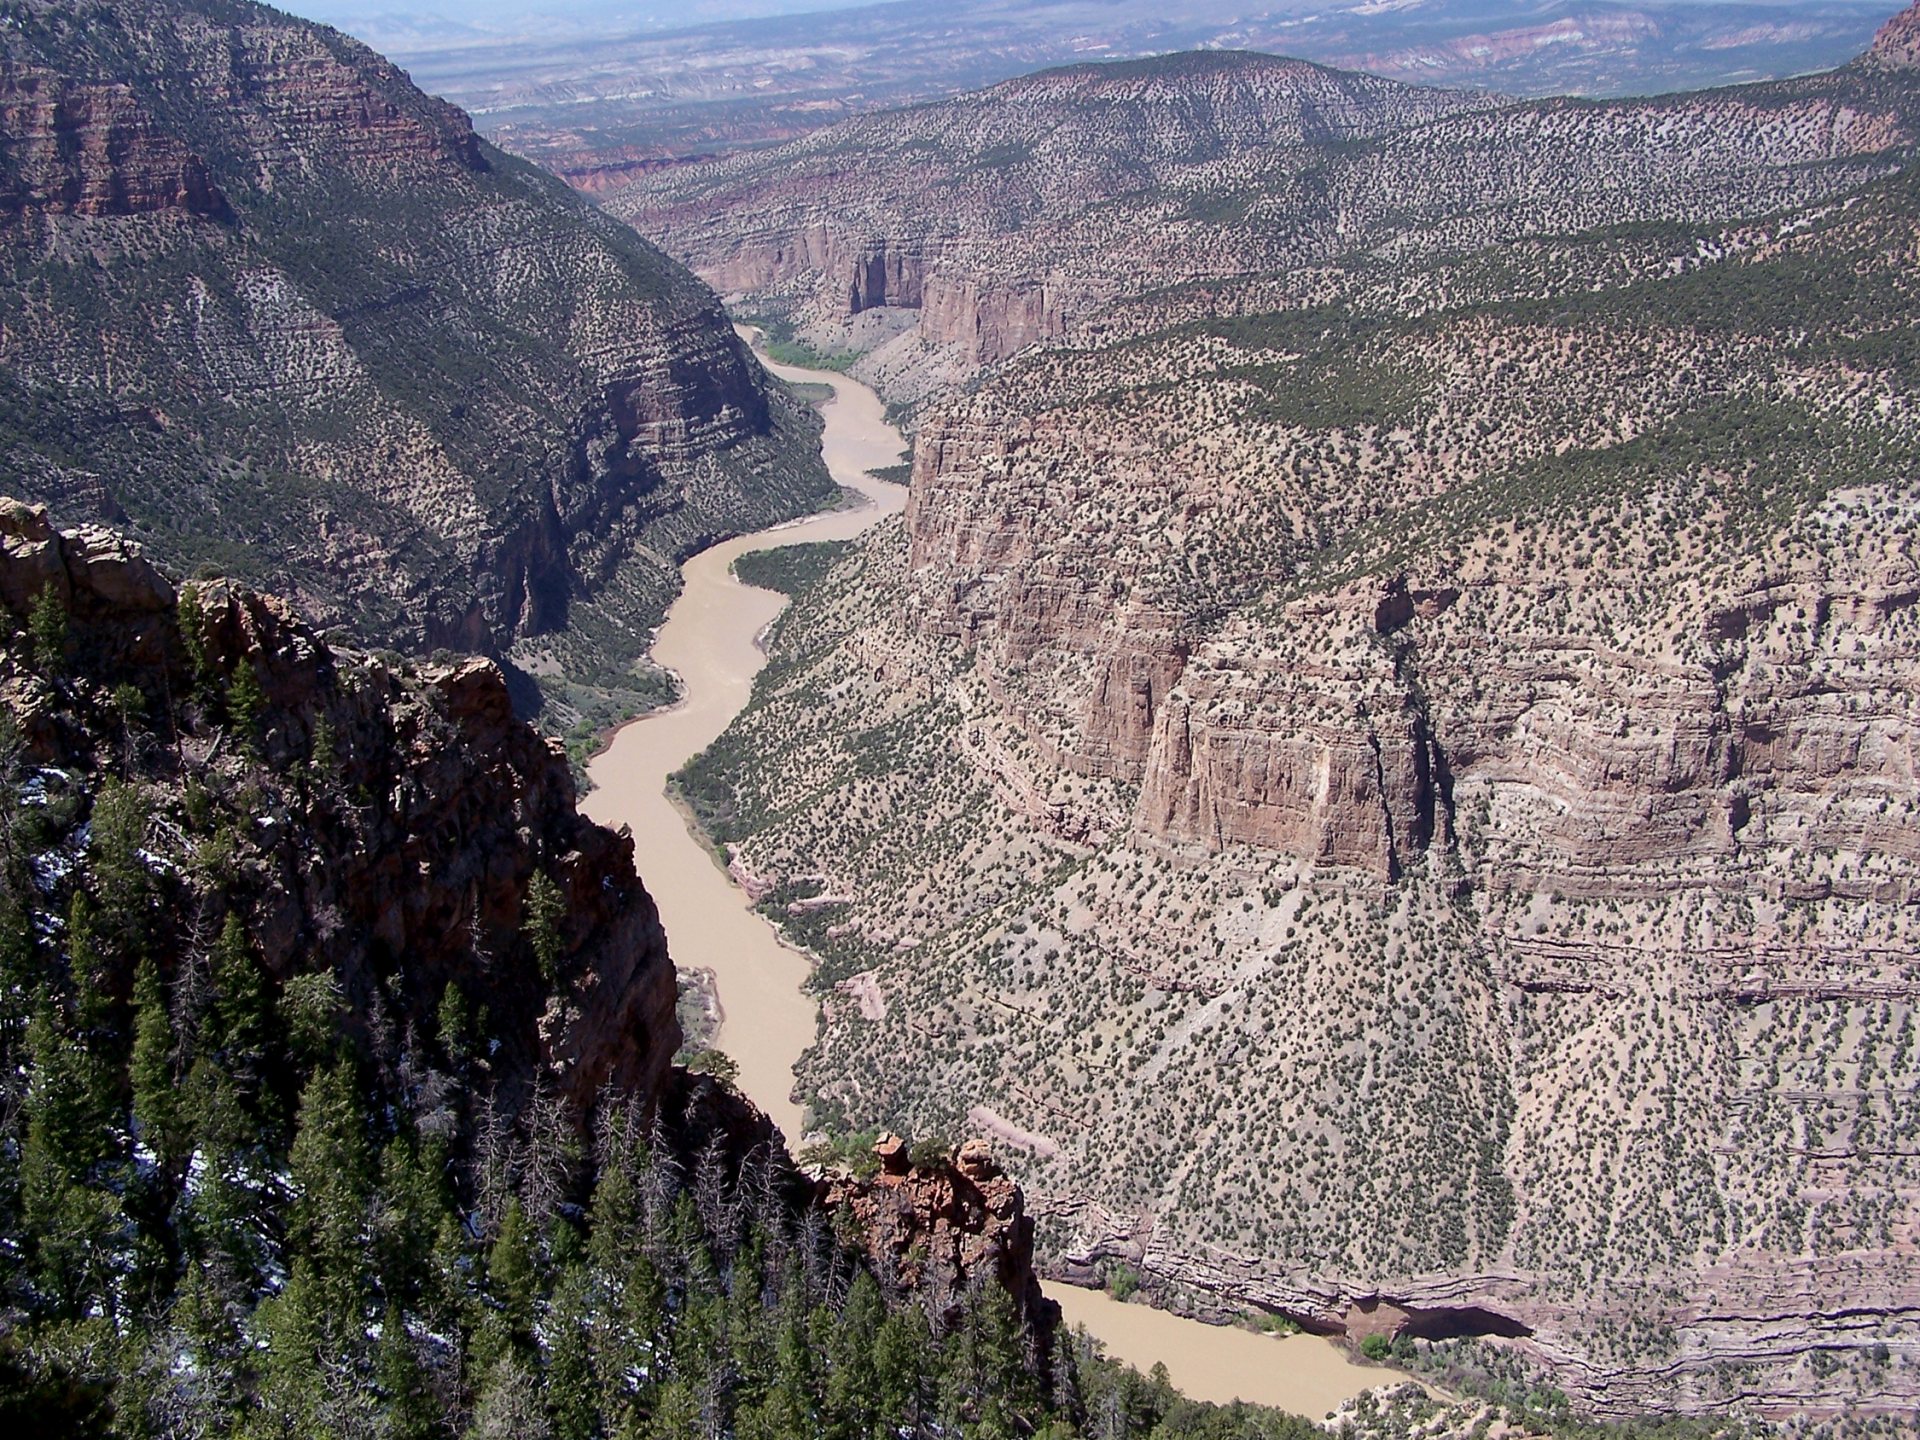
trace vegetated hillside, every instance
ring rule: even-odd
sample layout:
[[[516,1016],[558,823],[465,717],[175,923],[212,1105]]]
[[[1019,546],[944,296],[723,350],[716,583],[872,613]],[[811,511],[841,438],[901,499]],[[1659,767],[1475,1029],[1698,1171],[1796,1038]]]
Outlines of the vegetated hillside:
[[[1033,351],[923,417],[907,515],[859,544],[782,619],[751,708],[681,781],[770,914],[817,953],[826,1025],[802,1072],[815,1113],[830,1126],[965,1124],[1001,1135],[1034,1196],[1050,1263],[1081,1274],[1124,1260],[1167,1299],[1208,1310],[1252,1305],[1351,1330],[1505,1335],[1587,1409],[1908,1413],[1920,1391],[1915,1148],[1920,675],[1919,182],[1902,172],[1809,206],[1731,225],[1630,224],[1405,261],[1398,254],[1165,292],[1106,310],[1075,344]],[[1632,105],[1520,111],[1607,128],[1644,112]],[[1678,119],[1716,111],[1713,96],[1671,101]],[[1685,162],[1717,169],[1706,138]]]
[[[226,581],[177,585],[123,538],[96,528],[57,532],[42,509],[0,499],[0,1410],[30,1435],[514,1437],[1079,1434],[1088,1416],[1122,1413],[1138,1435],[1301,1437],[1319,1433],[1295,1417],[1198,1405],[1105,1362],[1086,1338],[1060,1336],[1033,1279],[1031,1221],[984,1144],[894,1143],[820,1182],[800,1175],[769,1123],[716,1078],[676,1070],[673,967],[627,840],[578,818],[565,757],[509,713],[504,677],[489,661],[414,669],[324,642],[281,602]]]
[[[819,504],[832,490],[813,453],[814,420],[771,388],[703,284],[539,172],[478,140],[464,114],[417,91],[396,68],[348,38],[243,0],[6,0],[0,17],[0,480],[67,519],[123,522],[170,562],[273,583],[314,623],[347,623],[360,638],[420,654],[441,646],[513,658],[568,701],[583,687],[637,687],[629,669],[676,585],[675,559],[717,533],[759,526]]]
[[[645,176],[606,203],[702,274],[817,350],[862,353],[855,373],[905,401],[947,388],[1037,342],[1061,339],[1116,299],[1157,287],[1375,257],[1404,266],[1493,244],[1630,222],[1709,224],[1815,202],[1887,172],[1917,135],[1912,89],[1891,70],[1860,65],[1808,79],[1610,104],[1559,99],[1502,106],[1486,95],[1426,90],[1270,57],[1229,52],[1051,71],[941,104],[851,120],[785,146]]]

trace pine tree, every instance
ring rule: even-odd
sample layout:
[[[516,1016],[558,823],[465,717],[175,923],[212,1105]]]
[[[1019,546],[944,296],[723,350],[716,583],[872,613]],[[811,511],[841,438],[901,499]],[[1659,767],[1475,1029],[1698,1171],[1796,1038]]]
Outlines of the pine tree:
[[[495,1302],[505,1342],[515,1352],[524,1356],[533,1353],[538,1285],[538,1275],[532,1247],[531,1228],[517,1196],[509,1202],[496,1237],[489,1250],[487,1265],[489,1289]]]
[[[200,1050],[216,1059],[221,1070],[232,1080],[238,1098],[261,1120],[277,1118],[271,1096],[265,1093],[264,1086],[273,1011],[265,974],[254,957],[249,936],[238,913],[229,910],[211,955],[212,1002],[200,1036]]]
[[[301,1094],[294,1141],[288,1155],[288,1177],[293,1196],[288,1212],[287,1240],[289,1253],[305,1260],[310,1267],[316,1296],[337,1334],[357,1336],[370,1281],[368,1213],[373,1190],[373,1162],[350,1060],[316,1072]]]
[[[277,1008],[292,1056],[304,1067],[321,1065],[330,1058],[341,1037],[340,1020],[345,1008],[345,997],[338,978],[330,971],[314,971],[294,976],[286,983]]]
[[[472,1009],[459,985],[450,979],[444,987],[437,1012],[436,1025],[439,1040],[448,1060],[457,1070],[473,1057],[473,1020]]]
[[[49,582],[41,589],[30,610],[27,625],[28,638],[34,667],[45,678],[56,681],[64,677],[66,670],[66,655],[68,644],[68,618],[66,606],[53,584]]]
[[[137,954],[146,948],[153,877],[141,855],[150,807],[137,786],[107,779],[95,797],[91,820],[91,853],[93,882],[100,901],[100,923],[125,954]]]
[[[645,1157],[645,1143],[630,1134],[618,1133],[602,1150],[601,1170],[593,1193],[587,1255],[588,1274],[593,1296],[590,1327],[592,1359],[610,1432],[630,1423],[646,1399],[632,1378],[645,1370],[659,1340],[666,1313],[665,1288],[647,1251],[639,1178]]]
[[[262,723],[266,708],[266,696],[250,658],[242,654],[237,660],[227,688],[226,703],[229,720],[237,742],[246,753],[257,756],[262,738]]]
[[[206,645],[205,633],[206,619],[198,585],[189,582],[181,588],[178,604],[178,621],[180,638],[187,655],[196,691],[202,699],[210,698],[213,689],[214,675]]]
[[[411,1307],[439,1297],[431,1295],[434,1284],[434,1250],[443,1220],[456,1218],[445,1180],[445,1143],[436,1137],[417,1143],[404,1133],[391,1140],[381,1154],[379,1194],[372,1210],[374,1258],[380,1289],[389,1302]]]
[[[821,1395],[803,1289],[797,1274],[784,1290],[778,1312],[772,1374],[750,1423],[743,1416],[742,1437],[755,1436],[768,1440],[786,1436],[820,1434]]]
[[[289,1438],[323,1434],[319,1419],[326,1392],[322,1360],[344,1361],[342,1328],[331,1310],[309,1260],[301,1255],[291,1262],[286,1283],[281,1292],[259,1303],[252,1327],[263,1344],[257,1352],[258,1374],[256,1392],[265,1423],[261,1433]]]
[[[385,1420],[384,1433],[396,1440],[432,1440],[441,1430],[440,1406],[435,1400],[401,1309],[391,1303],[385,1311],[375,1361],[375,1382],[380,1394]]]
[[[677,1379],[662,1386],[644,1434],[647,1440],[710,1440],[711,1431],[703,1422],[702,1394],[694,1383],[685,1379]]]
[[[917,1430],[924,1416],[923,1387],[933,1368],[932,1341],[923,1320],[913,1310],[891,1312],[879,1327],[874,1346],[875,1390],[882,1423],[890,1431]]]
[[[186,1141],[180,1095],[174,1073],[175,1034],[165,988],[153,960],[142,959],[136,969],[134,996],[135,1015],[133,1052],[130,1068],[134,1120],[140,1139],[152,1151],[163,1171],[175,1175],[184,1162]]]
[[[545,980],[550,984],[554,980],[563,947],[561,928],[566,912],[566,903],[559,888],[545,871],[536,868],[529,881],[523,908],[523,930]]]
[[[43,991],[26,1040],[30,1071],[25,1099],[26,1123],[19,1168],[24,1247],[36,1285],[57,1313],[79,1316],[95,1301],[112,1307],[113,1250],[119,1226],[118,1202],[111,1192],[95,1184],[114,1147],[112,1117],[99,1112],[91,1078],[96,1067],[84,1047],[62,1032],[52,1000]]]
[[[486,1372],[466,1440],[552,1440],[553,1432],[542,1403],[537,1379],[523,1358],[504,1356],[494,1362]]]
[[[851,1440],[872,1435],[880,1423],[879,1400],[881,1389],[876,1353],[880,1330],[886,1318],[884,1301],[870,1272],[863,1269],[854,1279],[836,1323],[816,1342],[826,1355],[830,1369],[826,1392],[826,1409],[836,1420],[835,1434]]]
[[[321,786],[330,786],[338,782],[339,775],[338,741],[334,727],[323,713],[314,720],[309,746],[309,763],[312,774]]]
[[[600,1430],[601,1406],[591,1358],[590,1331],[591,1283],[585,1266],[577,1263],[564,1267],[555,1283],[545,1330],[547,1337],[546,1398],[556,1440],[591,1440]]]
[[[68,966],[73,995],[71,1037],[77,1045],[70,1059],[67,1081],[80,1088],[76,1100],[86,1107],[87,1122],[103,1141],[117,1129],[120,1108],[118,1062],[126,1055],[112,1025],[112,1002],[106,967],[101,951],[96,909],[86,891],[76,890],[68,910]],[[110,1146],[99,1154],[103,1160],[111,1150]]]

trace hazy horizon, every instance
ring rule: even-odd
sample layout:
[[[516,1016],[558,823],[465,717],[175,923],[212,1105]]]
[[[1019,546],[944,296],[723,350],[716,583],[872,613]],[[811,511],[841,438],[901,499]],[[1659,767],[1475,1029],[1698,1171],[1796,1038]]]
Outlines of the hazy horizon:
[[[661,32],[729,22],[787,18],[806,14],[878,8],[896,0],[583,0],[568,5],[554,0],[282,0],[282,8],[297,15],[330,24],[375,44],[415,40],[446,45],[539,34],[553,36]],[[1602,9],[1635,7],[1628,0],[1470,0],[1463,6],[1472,9],[1489,20],[1516,19],[1544,9],[1583,4]],[[1827,8],[1818,0],[1650,0],[1657,8],[1721,8],[1739,4],[1818,16]],[[1364,14],[1379,8],[1355,3],[1316,5],[1308,0],[1249,5],[1248,16]],[[1436,13],[1448,7],[1448,0],[1415,0],[1396,9],[1403,19]],[[1033,9],[1065,9],[1073,0],[1041,0]],[[1889,2],[1889,17],[1901,6]],[[1091,0],[1095,12],[1107,7]]]

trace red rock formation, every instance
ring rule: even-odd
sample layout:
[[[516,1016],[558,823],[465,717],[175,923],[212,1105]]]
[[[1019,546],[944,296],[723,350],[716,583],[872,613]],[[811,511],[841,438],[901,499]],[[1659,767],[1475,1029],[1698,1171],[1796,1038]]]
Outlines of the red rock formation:
[[[822,1182],[822,1200],[829,1211],[847,1210],[859,1224],[871,1260],[884,1285],[922,1294],[932,1308],[950,1320],[957,1316],[971,1284],[984,1280],[999,1283],[1012,1297],[1021,1320],[1044,1340],[1058,1322],[1058,1308],[1042,1294],[1033,1265],[1033,1228],[1020,1187],[1002,1171],[985,1140],[968,1140],[947,1160],[929,1167],[910,1164],[905,1143],[899,1136],[883,1136],[874,1149],[882,1168],[871,1180],[837,1178]]]
[[[158,123],[125,86],[87,83],[31,66],[0,62],[0,198],[0,214],[29,212],[101,216],[176,210],[204,216],[225,216],[230,207],[202,159]]]
[[[332,771],[263,792],[261,822],[241,838],[228,903],[243,906],[266,968],[280,979],[317,966],[330,968],[352,996],[397,995],[407,1024],[433,1034],[435,1005],[450,980],[491,1011],[505,1040],[493,1068],[509,1100],[541,1081],[584,1110],[604,1089],[659,1096],[679,1040],[674,973],[653,902],[634,873],[632,841],[581,819],[564,750],[515,718],[503,673],[487,659],[407,671],[328,643],[296,619],[287,603],[224,580],[195,587],[196,634],[203,665],[221,676],[251,668],[265,695],[259,751],[271,777],[304,774],[321,724],[332,733]],[[99,528],[56,532],[43,509],[0,499],[0,604],[21,617],[49,587],[68,616],[74,690],[83,697],[132,683],[156,717],[188,705],[198,686],[177,589],[136,547]],[[86,770],[97,747],[114,741],[72,723],[73,695],[56,698],[43,680],[8,663],[0,671],[0,694],[40,759]],[[528,887],[535,870],[545,871],[566,901],[551,978],[542,974],[524,939]],[[190,732],[176,741],[181,769],[168,786],[217,768],[223,748]],[[377,1053],[388,1042],[361,1010],[356,1021]]]

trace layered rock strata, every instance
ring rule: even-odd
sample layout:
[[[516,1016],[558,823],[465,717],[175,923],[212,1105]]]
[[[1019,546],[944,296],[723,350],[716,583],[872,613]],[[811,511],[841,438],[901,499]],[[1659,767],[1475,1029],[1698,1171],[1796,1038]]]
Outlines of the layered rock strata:
[[[1820,1414],[1910,1409],[1920,1389],[1915,948],[1920,461],[1908,350],[1920,225],[1914,178],[1900,173],[1789,214],[1712,227],[1590,232],[1401,269],[1394,263],[1314,270],[1141,297],[925,415],[904,522],[879,528],[780,622],[766,681],[689,792],[779,924],[818,955],[825,1024],[802,1084],[823,1124],[932,1130],[987,1116],[1033,1199],[1045,1254],[1083,1276],[1124,1259],[1172,1299],[1206,1311],[1281,1310],[1318,1329],[1499,1336],[1548,1366],[1584,1408]]]
[[[31,0],[0,36],[0,478],[65,519],[122,522],[183,570],[211,567],[284,591],[310,622],[352,625],[363,639],[422,653],[440,646],[514,658],[542,679],[620,684],[677,583],[675,561],[715,536],[810,509],[832,490],[811,450],[815,420],[769,385],[704,285],[546,176],[484,144],[458,109],[423,95],[392,65],[340,34],[253,4]]]

